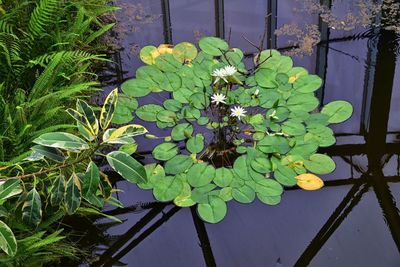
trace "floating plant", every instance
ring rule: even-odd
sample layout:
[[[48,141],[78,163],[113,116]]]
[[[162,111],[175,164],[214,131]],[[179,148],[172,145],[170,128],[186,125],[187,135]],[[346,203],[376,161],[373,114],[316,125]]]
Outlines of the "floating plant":
[[[344,101],[334,101],[319,109],[319,102],[313,93],[322,86],[322,80],[301,67],[294,67],[291,57],[281,55],[277,50],[265,50],[255,55],[252,68],[245,68],[243,51],[237,48],[230,48],[227,42],[215,37],[204,37],[199,42],[200,51],[191,43],[183,42],[173,46],[165,45],[144,47],[140,53],[141,60],[147,64],[136,71],[136,78],[126,81],[121,87],[125,101],[119,101],[114,122],[123,123],[130,122],[135,114],[141,120],[155,124],[159,129],[170,129],[170,135],[162,138],[149,133],[146,137],[163,141],[152,150],[155,163],[145,165],[148,181],[136,183],[140,188],[153,190],[154,197],[159,201],[173,201],[175,205],[182,207],[197,205],[198,214],[205,222],[216,223],[222,220],[227,212],[227,202],[233,199],[241,203],[251,203],[257,198],[265,204],[274,205],[279,203],[285,187],[298,186],[309,191],[323,187],[323,181],[314,174],[326,174],[334,171],[335,163],[328,155],[317,153],[318,147],[332,146],[336,141],[333,132],[327,125],[345,121],[352,115],[352,105]],[[169,96],[162,104],[152,104],[138,105],[137,99],[153,93],[160,93]]]

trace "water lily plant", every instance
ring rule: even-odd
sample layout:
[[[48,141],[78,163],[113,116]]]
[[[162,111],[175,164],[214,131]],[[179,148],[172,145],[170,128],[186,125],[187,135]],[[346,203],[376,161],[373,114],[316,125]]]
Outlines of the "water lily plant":
[[[197,47],[185,41],[174,46],[145,46],[139,56],[146,65],[137,69],[135,78],[124,82],[121,87],[123,93],[117,105],[113,123],[128,123],[134,118],[142,123],[154,124],[164,131],[148,133],[147,137],[153,139],[155,146],[152,152],[153,162],[145,166],[147,179],[136,183],[141,189],[152,190],[156,200],[164,202],[172,201],[176,206],[185,207],[197,205],[198,214],[205,222],[216,223],[222,220],[227,212],[227,202],[233,200],[242,203],[251,203],[256,199],[268,205],[275,205],[279,203],[285,187],[298,186],[306,190],[315,190],[323,187],[323,181],[317,175],[331,173],[335,168],[335,162],[327,155],[318,153],[318,148],[335,144],[335,137],[328,124],[344,122],[352,115],[352,105],[344,101],[334,101],[322,107],[313,93],[322,86],[322,80],[301,67],[294,67],[291,57],[282,55],[276,50],[264,50],[254,56],[253,66],[248,67],[243,63],[244,53],[238,48],[230,48],[227,42],[215,37],[203,37]],[[165,100],[161,103],[139,104],[148,94],[160,94]]]

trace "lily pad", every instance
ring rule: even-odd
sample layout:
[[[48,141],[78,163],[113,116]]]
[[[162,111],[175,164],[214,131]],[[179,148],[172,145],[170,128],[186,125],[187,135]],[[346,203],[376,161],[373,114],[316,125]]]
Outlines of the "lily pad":
[[[205,221],[209,223],[217,223],[221,221],[226,215],[227,211],[227,206],[224,200],[223,200],[218,196],[209,196],[208,198],[208,202],[203,204],[198,204],[197,209],[198,215]]]

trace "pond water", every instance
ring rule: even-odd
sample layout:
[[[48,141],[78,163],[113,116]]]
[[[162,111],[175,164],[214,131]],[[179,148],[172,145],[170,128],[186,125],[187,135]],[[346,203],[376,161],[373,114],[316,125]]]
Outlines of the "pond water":
[[[127,208],[109,212],[125,219],[122,224],[106,224],[102,219],[86,237],[88,244],[96,244],[95,253],[104,254],[94,266],[124,263],[128,266],[152,267],[157,266],[221,266],[225,267],[244,266],[400,266],[400,217],[396,202],[400,202],[400,66],[398,62],[398,38],[394,33],[357,27],[351,30],[327,30],[326,24],[319,22],[318,15],[310,15],[292,10],[297,1],[231,0],[149,0],[145,1],[125,0],[117,2],[123,9],[115,16],[120,23],[113,37],[120,48],[113,56],[116,63],[105,73],[104,84],[106,91],[121,84],[124,80],[134,77],[135,69],[142,65],[136,53],[144,45],[170,42],[174,44],[183,41],[195,42],[199,36],[209,35],[230,36],[231,46],[236,46],[251,54],[254,49],[242,36],[257,42],[263,30],[265,14],[272,13],[271,27],[280,27],[287,23],[305,24],[314,22],[322,31],[322,42],[308,54],[294,57],[295,65],[302,66],[322,77],[325,83],[317,94],[323,104],[338,99],[348,100],[354,107],[354,115],[347,121],[334,128],[338,143],[322,151],[334,157],[337,167],[334,173],[322,176],[326,183],[321,190],[309,192],[296,188],[285,191],[280,204],[276,206],[267,206],[257,201],[249,206],[230,201],[226,218],[218,224],[204,224],[193,217],[190,208],[178,209],[171,205],[155,204],[151,191],[140,190],[134,185],[123,181],[115,183],[116,188],[123,190],[118,196]],[[287,51],[288,36],[275,37],[270,35],[272,47]],[[333,1],[332,13],[339,15],[348,11],[347,1]],[[140,138],[142,150],[151,150],[155,142]],[[144,99],[150,103],[158,99]]]

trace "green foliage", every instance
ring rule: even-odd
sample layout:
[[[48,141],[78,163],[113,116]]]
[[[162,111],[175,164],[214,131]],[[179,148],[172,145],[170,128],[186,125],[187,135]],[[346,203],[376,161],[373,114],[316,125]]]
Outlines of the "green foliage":
[[[34,235],[26,238],[38,239],[38,243],[28,245],[21,237],[37,229],[43,228],[47,229],[65,215],[71,215],[82,211],[86,214],[88,210],[101,215],[97,208],[102,208],[105,203],[113,204],[111,197],[113,190],[106,176],[95,163],[96,157],[100,155],[106,158],[112,168],[127,180],[136,183],[148,183],[146,170],[141,164],[129,155],[121,151],[114,151],[104,155],[101,151],[113,149],[115,145],[128,141],[134,142],[132,137],[147,133],[146,129],[139,125],[128,125],[117,128],[106,129],[112,119],[119,93],[115,89],[110,94],[99,112],[81,100],[77,100],[77,110],[71,108],[69,114],[75,118],[76,113],[82,115],[76,122],[76,127],[80,133],[81,137],[71,133],[60,132],[44,133],[34,140],[35,145],[32,150],[31,155],[24,160],[16,164],[5,167],[0,175],[0,207],[2,212],[0,216],[4,216],[4,221],[0,221],[0,249],[9,256],[3,262],[17,262],[20,257],[20,247],[28,253],[40,253],[39,248],[47,250],[47,245],[57,242],[64,237],[58,236],[60,232],[54,232],[47,237],[43,236],[44,232],[38,236]],[[31,172],[25,172],[24,166],[30,166]],[[66,254],[59,252],[49,257]],[[18,246],[20,242],[24,243],[23,247]],[[103,128],[98,129],[99,123]],[[14,232],[19,234],[15,237]]]
[[[4,222],[0,221],[0,249],[1,249],[6,253],[11,256],[15,255],[17,251],[17,242],[15,237],[11,229]]]
[[[6,0],[2,2],[3,12],[0,17],[0,151],[0,165],[5,165],[17,162],[25,156],[33,139],[44,133],[73,127],[67,114],[63,111],[65,107],[75,102],[76,97],[84,97],[97,90],[98,82],[90,82],[94,78],[95,63],[106,60],[99,53],[105,50],[106,46],[104,42],[93,42],[110,29],[113,24],[103,23],[101,18],[105,13],[117,9],[107,5],[107,1],[90,1],[76,0],[70,1],[48,0],[36,0],[32,1],[24,0]]]
[[[152,154],[157,163],[146,165],[146,169],[158,169],[157,173],[147,172],[149,182],[138,184],[140,188],[153,190],[154,197],[160,201],[173,201],[177,206],[186,207],[197,204],[197,210],[200,217],[207,222],[216,223],[222,220],[227,212],[227,202],[233,199],[241,203],[251,203],[256,199],[268,205],[275,205],[279,203],[285,187],[297,185],[307,190],[320,188],[324,183],[316,176],[307,173],[326,174],[335,170],[335,163],[329,156],[316,153],[319,147],[326,147],[335,143],[333,132],[327,125],[346,121],[352,114],[352,105],[344,101],[336,101],[329,103],[318,113],[319,101],[313,94],[322,84],[322,80],[301,67],[293,67],[292,59],[275,50],[266,50],[255,56],[253,68],[246,68],[243,62],[243,52],[237,48],[230,48],[224,40],[214,37],[204,37],[199,42],[200,52],[192,44],[185,42],[173,46],[145,46],[139,54],[145,65],[136,70],[136,78],[125,82],[121,87],[127,97],[138,98],[152,93],[169,92],[172,97],[164,101],[163,105],[147,104],[138,107],[133,112],[140,120],[155,123],[158,128],[170,130],[170,135],[163,138],[164,142],[157,145]],[[206,132],[214,134],[214,139],[206,138]],[[149,133],[148,138],[158,138]],[[178,149],[184,143],[184,149]]]

